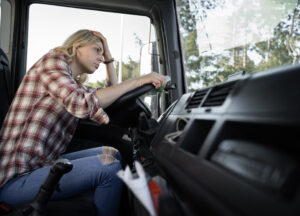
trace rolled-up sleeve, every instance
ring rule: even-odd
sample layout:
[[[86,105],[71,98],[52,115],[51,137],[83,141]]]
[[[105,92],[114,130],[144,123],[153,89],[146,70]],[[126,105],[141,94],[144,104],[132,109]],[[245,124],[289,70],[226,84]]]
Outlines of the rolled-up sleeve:
[[[55,100],[60,104],[71,114],[79,118],[88,118],[99,123],[103,123],[107,124],[109,122],[109,118],[105,111],[102,108],[100,104],[98,99],[95,94],[95,90],[93,91],[87,91],[83,88],[78,85],[74,80],[71,75],[71,70],[66,60],[61,54],[50,53],[45,56],[41,65],[43,65],[39,71],[40,80],[47,93]]]

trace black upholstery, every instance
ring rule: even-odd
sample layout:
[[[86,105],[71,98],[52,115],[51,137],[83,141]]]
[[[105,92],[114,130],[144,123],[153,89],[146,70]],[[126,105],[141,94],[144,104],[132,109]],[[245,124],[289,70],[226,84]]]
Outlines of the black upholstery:
[[[9,66],[8,59],[6,55],[2,49],[0,47],[0,93],[1,91],[0,98],[0,104],[1,102],[0,111],[0,128],[1,128],[5,117],[8,110],[10,104],[9,87],[9,78],[8,80],[9,72]]]
[[[93,202],[93,192],[91,191],[87,191],[89,192],[84,193],[72,198],[64,200],[56,201],[50,201],[47,206],[47,216],[81,216],[86,215],[93,216],[97,215],[96,207],[95,206]]]

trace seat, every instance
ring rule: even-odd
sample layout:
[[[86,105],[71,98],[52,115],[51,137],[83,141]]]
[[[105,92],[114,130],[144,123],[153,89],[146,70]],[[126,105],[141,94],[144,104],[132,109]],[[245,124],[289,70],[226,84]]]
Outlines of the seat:
[[[8,110],[10,104],[9,83],[9,62],[7,57],[3,50],[0,47],[0,93],[1,91],[0,98],[1,105],[0,108],[0,128],[1,128],[5,117]]]

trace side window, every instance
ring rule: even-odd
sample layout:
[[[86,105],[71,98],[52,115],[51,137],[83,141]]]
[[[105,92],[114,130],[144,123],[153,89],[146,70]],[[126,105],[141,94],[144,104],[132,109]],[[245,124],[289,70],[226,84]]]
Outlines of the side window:
[[[9,53],[10,43],[10,38],[11,20],[11,5],[9,1],[5,0],[0,0],[0,46],[5,53],[7,54]]]
[[[140,67],[141,75],[153,72],[162,73],[159,69],[159,55],[156,38],[155,29],[153,25],[151,25],[149,36],[150,39],[148,43],[144,44],[141,46],[141,50]],[[141,98],[151,111],[152,113],[152,117],[156,119],[158,118],[162,109],[160,106],[161,102],[161,94],[154,91],[151,91],[146,94],[142,96],[141,97]]]
[[[156,38],[149,18],[145,16],[124,14],[82,9],[49,5],[41,4],[31,4],[29,12],[29,24],[28,39],[27,62],[27,70],[43,55],[53,48],[62,44],[67,37],[78,30],[83,29],[89,29],[96,30],[102,33],[107,39],[110,51],[116,61],[114,62],[118,76],[119,81],[122,81],[140,76],[151,71],[159,72],[157,66],[155,70],[151,63],[152,53],[142,54],[149,47],[153,48],[156,44]],[[85,85],[96,87],[103,87],[106,79],[106,70],[104,65],[100,65],[99,69],[91,75]],[[156,109],[148,98],[145,102],[153,112]]]

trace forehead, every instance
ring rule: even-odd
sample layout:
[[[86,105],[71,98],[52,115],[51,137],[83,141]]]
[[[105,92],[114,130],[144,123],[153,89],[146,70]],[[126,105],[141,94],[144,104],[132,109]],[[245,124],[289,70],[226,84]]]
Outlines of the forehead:
[[[103,48],[102,42],[96,42],[90,45],[94,46],[98,46],[99,48]]]

